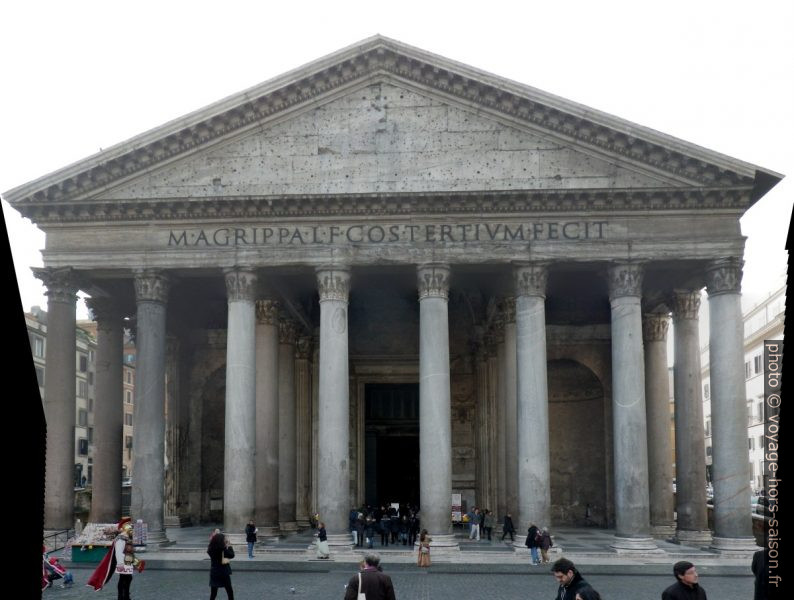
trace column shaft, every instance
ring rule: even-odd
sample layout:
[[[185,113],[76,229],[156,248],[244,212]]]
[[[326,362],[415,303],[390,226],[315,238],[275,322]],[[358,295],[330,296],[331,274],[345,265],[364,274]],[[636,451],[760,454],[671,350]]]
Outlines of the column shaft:
[[[609,278],[611,313],[612,353],[614,457],[616,536],[613,546],[629,550],[657,549],[650,536],[647,440],[644,364],[642,336],[641,301],[642,270],[639,265],[627,263],[610,267]]]
[[[296,518],[296,423],[295,384],[295,348],[294,343],[295,325],[288,321],[280,321],[279,367],[279,528],[284,531],[293,531],[297,529]]]
[[[517,400],[518,510],[518,529],[529,527],[529,523],[546,524],[551,523],[549,426],[545,320],[545,293],[547,273],[544,265],[528,265],[516,268],[516,295]]]
[[[448,305],[447,295],[448,291],[449,268],[441,265],[418,266],[418,278],[420,313],[420,500],[422,526],[432,535],[448,535],[450,531],[451,493],[451,422],[449,358]]]
[[[509,511],[517,511],[519,506],[519,473],[517,403],[516,302],[514,297],[507,297],[504,303],[505,373],[505,453],[506,463],[505,467],[506,475],[505,484],[506,504]]]
[[[312,352],[310,337],[303,336],[298,338],[296,345],[295,375],[297,423],[296,442],[297,446],[296,467],[296,520],[299,527],[308,527],[312,508],[310,495],[311,485],[311,403],[311,365],[309,361]]]
[[[131,495],[131,515],[133,520],[141,519],[148,524],[149,543],[156,544],[166,541],[164,527],[164,452],[165,424],[164,419],[165,391],[166,302],[168,290],[168,279],[159,272],[147,271],[136,275],[135,282],[137,303],[136,372],[133,424],[133,454],[134,474]]]
[[[123,438],[123,324],[121,314],[110,300],[90,299],[88,303],[94,314],[97,326],[96,395],[94,409],[94,462],[90,522],[107,523],[117,521],[121,515],[121,489]]]
[[[255,503],[256,396],[255,392],[256,378],[255,310],[254,297],[257,276],[251,271],[233,268],[225,273],[228,302],[226,385],[224,455],[224,529],[229,532],[240,532],[254,515]]]
[[[278,304],[273,299],[257,300],[256,307],[257,320],[255,337],[256,353],[256,414],[255,517],[257,525],[266,534],[276,533],[278,522],[278,424]]]
[[[505,360],[506,354],[504,338],[498,342],[496,359],[497,383],[497,433],[498,455],[497,478],[498,517],[501,522],[506,514],[514,512],[517,507],[508,505],[506,488],[507,470],[506,425],[507,418],[506,409],[506,377]]]
[[[318,417],[318,497],[320,517],[325,523],[328,534],[342,535],[347,531],[350,500],[349,487],[349,380],[348,357],[348,299],[350,275],[347,270],[336,268],[317,270],[320,301],[319,398]]]
[[[650,506],[650,521],[654,535],[666,538],[674,534],[674,498],[672,489],[673,469],[671,458],[669,391],[669,383],[667,363],[667,331],[669,324],[669,318],[666,312],[645,314],[643,318],[643,329],[645,364],[646,418],[648,430],[649,496]]]
[[[684,542],[710,542],[707,517],[706,492],[705,439],[701,387],[701,378],[698,324],[698,312],[700,304],[700,290],[694,291],[675,291],[673,297],[674,347],[674,368],[676,492],[677,536]]]
[[[741,275],[741,262],[737,259],[714,261],[708,271],[708,283],[710,326],[710,378],[712,393],[711,397],[714,503],[714,546],[724,550],[745,550],[755,545],[752,533],[752,518],[748,512],[751,493],[749,482],[751,477],[746,444],[748,415],[745,396],[743,326],[740,289]]]
[[[76,293],[79,285],[70,269],[34,269],[34,273],[47,287],[48,306],[45,354],[46,367],[45,374],[44,411],[47,424],[47,432],[44,522],[45,529],[68,529],[74,526],[75,449],[76,343]]]

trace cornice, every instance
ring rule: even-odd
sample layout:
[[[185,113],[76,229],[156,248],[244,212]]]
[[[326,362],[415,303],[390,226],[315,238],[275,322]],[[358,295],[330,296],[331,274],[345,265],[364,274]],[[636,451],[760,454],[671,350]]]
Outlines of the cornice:
[[[241,131],[262,125],[305,104],[318,101],[356,83],[382,75],[403,80],[486,111],[504,115],[520,124],[547,131],[579,144],[646,166],[682,180],[706,186],[754,186],[757,172],[773,179],[781,177],[776,174],[549,94],[378,36],[159,127],[61,170],[8,191],[4,197],[15,206],[29,203],[70,201],[88,196],[158,165]]]
[[[662,211],[727,211],[741,214],[750,204],[751,188],[715,189],[617,189],[418,193],[401,193],[214,197],[200,198],[165,198],[87,201],[54,204],[46,202],[35,202],[14,207],[37,224],[60,223],[165,221],[282,218],[337,216],[375,216],[429,214],[509,214],[599,212],[603,213]]]

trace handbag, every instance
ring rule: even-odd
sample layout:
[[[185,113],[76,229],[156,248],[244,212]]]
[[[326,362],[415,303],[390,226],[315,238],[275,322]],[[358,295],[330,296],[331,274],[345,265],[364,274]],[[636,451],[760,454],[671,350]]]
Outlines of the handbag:
[[[361,592],[361,584],[362,582],[361,577],[361,573],[358,573],[358,587],[357,600],[366,600],[366,594]]]

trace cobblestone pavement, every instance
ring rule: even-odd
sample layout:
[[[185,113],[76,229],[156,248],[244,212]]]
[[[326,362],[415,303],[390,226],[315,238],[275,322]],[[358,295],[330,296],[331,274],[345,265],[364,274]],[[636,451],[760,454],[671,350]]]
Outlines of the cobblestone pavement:
[[[434,572],[433,567],[424,571],[407,565],[392,569],[386,564],[385,571],[392,576],[398,600],[519,600],[553,600],[557,584],[547,571],[530,573],[477,574]],[[232,576],[235,600],[288,600],[292,598],[310,598],[314,600],[341,600],[344,595],[344,586],[355,571],[348,565],[331,565],[323,572],[304,572],[283,564],[283,571],[237,571]],[[208,570],[152,570],[135,576],[131,590],[133,600],[199,600],[209,598]],[[583,568],[583,575],[601,594],[604,600],[659,600],[662,590],[673,582],[672,576],[601,574],[589,576]],[[723,600],[745,600],[753,597],[753,579],[749,576],[701,576],[701,583],[710,597]],[[116,577],[112,579],[108,587],[97,593],[84,585],[91,571],[83,568],[72,568],[76,582],[73,587],[65,589],[55,588],[45,590],[43,597],[48,600],[101,599],[116,600]],[[220,589],[218,598],[225,600],[225,592]],[[486,572],[487,564],[477,569]]]

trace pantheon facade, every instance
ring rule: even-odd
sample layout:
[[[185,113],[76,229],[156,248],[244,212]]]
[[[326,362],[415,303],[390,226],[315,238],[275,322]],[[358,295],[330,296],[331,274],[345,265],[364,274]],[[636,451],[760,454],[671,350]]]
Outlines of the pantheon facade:
[[[250,517],[270,536],[296,530],[318,511],[334,541],[343,541],[351,506],[392,502],[416,503],[435,544],[451,548],[451,494],[461,494],[464,506],[488,507],[500,517],[510,511],[517,526],[581,524],[584,514],[615,531],[614,548],[632,552],[654,550],[653,537],[666,535],[728,551],[752,548],[740,294],[744,240],[738,219],[782,177],[773,172],[378,35],[223,100],[5,193],[4,198],[45,232],[44,267],[36,270],[48,294],[46,528],[67,528],[73,523],[74,331],[76,292],[86,292],[98,328],[92,521],[114,521],[119,517],[122,444],[122,338],[125,327],[133,331],[137,345],[131,517],[148,522],[150,543],[164,542],[167,523],[222,521],[227,532],[240,532]],[[709,302],[714,504],[713,531],[708,525],[698,323],[700,301]],[[667,331],[671,322],[675,358],[673,391],[668,384]]]

